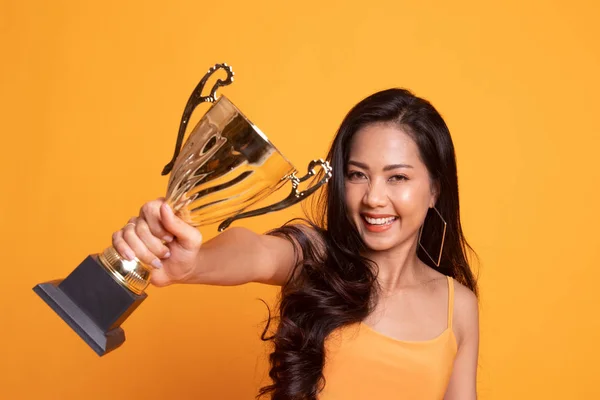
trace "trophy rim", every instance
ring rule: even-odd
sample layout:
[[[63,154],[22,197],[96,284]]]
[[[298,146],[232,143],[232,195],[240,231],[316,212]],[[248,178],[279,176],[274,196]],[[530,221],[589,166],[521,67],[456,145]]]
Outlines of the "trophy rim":
[[[290,165],[292,169],[292,173],[299,171],[295,166],[277,147],[257,125],[253,123],[251,119],[247,116],[225,95],[221,95],[214,104],[213,107],[217,105],[222,99],[225,99],[239,114],[253,129],[261,138],[263,140],[277,152],[282,159]]]

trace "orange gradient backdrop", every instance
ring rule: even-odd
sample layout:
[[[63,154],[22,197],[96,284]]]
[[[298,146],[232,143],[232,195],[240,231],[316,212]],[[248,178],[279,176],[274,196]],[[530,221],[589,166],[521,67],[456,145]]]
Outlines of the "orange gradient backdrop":
[[[37,283],[64,277],[86,257],[110,244],[110,237],[144,202],[164,194],[167,179],[159,174],[172,155],[178,123],[187,97],[209,66],[223,61],[233,65],[237,81],[221,91],[237,104],[302,172],[310,159],[324,156],[334,132],[349,108],[369,93],[392,86],[407,87],[432,101],[449,123],[457,147],[465,232],[481,259],[481,349],[478,392],[481,399],[600,399],[597,380],[600,326],[597,309],[600,183],[598,109],[600,58],[599,5],[591,0],[482,2],[472,0],[343,2],[339,1],[270,2],[46,1],[3,0],[0,4],[2,196],[0,214],[3,255],[0,297],[0,399],[251,399],[266,374],[268,348],[258,339],[267,313],[259,298],[273,302],[277,289],[254,284],[228,288],[193,286],[148,289],[149,297],[124,325],[128,341],[119,349],[100,359],[30,289]],[[297,208],[239,223],[262,232],[300,213]],[[214,236],[214,229],[205,230],[205,238]]]

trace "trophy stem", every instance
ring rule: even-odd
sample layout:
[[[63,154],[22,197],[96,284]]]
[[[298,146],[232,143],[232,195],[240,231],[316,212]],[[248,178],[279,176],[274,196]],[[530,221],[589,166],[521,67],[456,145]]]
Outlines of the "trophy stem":
[[[98,258],[101,263],[113,276],[121,285],[138,295],[142,294],[149,284],[151,269],[136,258],[133,262],[125,259],[111,246],[99,254]]]

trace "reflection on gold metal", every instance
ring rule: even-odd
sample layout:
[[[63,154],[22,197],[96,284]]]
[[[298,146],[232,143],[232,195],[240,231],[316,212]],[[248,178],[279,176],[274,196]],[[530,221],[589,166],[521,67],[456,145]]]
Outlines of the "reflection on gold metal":
[[[111,272],[116,279],[120,283],[136,294],[141,294],[145,290],[149,283],[151,268],[142,263],[138,260],[130,261],[123,258],[120,255],[113,247],[109,247],[99,254],[98,258],[104,267]]]
[[[220,223],[218,230],[223,232],[234,220],[260,215],[289,207],[307,198],[332,177],[332,170],[328,163],[322,160],[311,160],[306,175],[298,178],[296,169],[275,147],[261,131],[225,96],[216,98],[216,88],[230,84],[233,80],[233,72],[227,64],[217,64],[208,71],[190,96],[182,117],[173,158],[163,171],[163,175],[170,173],[167,191],[166,200],[178,216],[194,227]],[[148,286],[151,268],[138,261],[125,261],[112,247],[105,250],[100,257],[103,264],[110,270],[120,283],[139,295]],[[196,106],[204,102],[214,103],[190,133],[186,142],[182,145],[188,122]],[[277,203],[254,210],[252,206],[283,187],[288,181],[291,185],[291,191],[287,197]],[[208,96],[202,96],[202,92],[209,77],[220,69],[227,73],[226,79],[218,79]],[[317,173],[316,167],[322,167],[322,176],[320,180],[304,191],[298,191],[298,185]]]

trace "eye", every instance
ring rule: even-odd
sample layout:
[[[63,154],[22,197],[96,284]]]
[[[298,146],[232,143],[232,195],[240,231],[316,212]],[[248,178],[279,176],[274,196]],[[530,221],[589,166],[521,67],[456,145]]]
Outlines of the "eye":
[[[366,179],[366,178],[365,174],[359,171],[349,171],[347,174],[347,178],[351,181],[360,181]]]
[[[399,182],[408,180],[408,177],[404,175],[394,175],[390,177],[389,180],[393,182]]]

